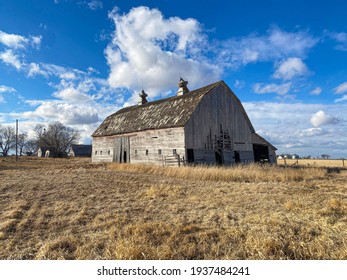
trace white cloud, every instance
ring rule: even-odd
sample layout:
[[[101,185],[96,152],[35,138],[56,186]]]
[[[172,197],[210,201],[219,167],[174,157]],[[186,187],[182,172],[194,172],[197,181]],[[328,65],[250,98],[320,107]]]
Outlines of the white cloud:
[[[42,36],[31,36],[27,38],[23,36],[15,34],[9,34],[0,30],[0,43],[11,49],[23,49],[27,47],[30,43],[33,47],[37,48],[41,45]]]
[[[32,36],[30,37],[31,41],[31,45],[35,48],[39,48],[41,44],[42,37],[41,35],[39,36]]]
[[[288,83],[282,84],[281,85],[275,84],[269,84],[257,83],[253,85],[253,91],[258,94],[272,93],[276,93],[280,95],[284,95],[287,94],[290,89],[291,85],[291,84],[289,81]]]
[[[30,63],[28,67],[28,77],[34,77],[38,75],[41,75],[47,78],[48,77],[48,73],[42,69],[41,68],[39,64],[35,63]]]
[[[91,124],[95,123],[99,121],[97,110],[92,108],[91,106],[85,107],[72,104],[68,104],[57,100],[53,101],[44,101],[33,111],[28,111],[17,115],[24,119],[34,119],[39,120],[54,121],[58,120],[65,124],[72,125],[81,124]]]
[[[10,48],[18,49],[19,48],[23,48],[28,44],[29,40],[26,38],[22,36],[14,34],[9,34],[4,32],[0,30],[0,43]]]
[[[334,89],[334,92],[337,94],[341,94],[347,92],[347,82],[345,82],[341,84]]]
[[[329,154],[336,158],[347,157],[347,152],[345,146],[347,142],[347,124],[346,119],[347,103],[333,104],[286,103],[264,102],[247,102],[243,104],[252,123],[257,132],[271,143],[278,148],[277,154],[284,153],[298,154],[302,156],[309,155],[316,156],[325,153]],[[332,117],[325,120],[326,124],[324,128],[318,127],[312,127],[311,119],[318,111],[323,111],[325,115]],[[327,125],[330,123],[334,125]]]
[[[119,15],[116,10],[110,13],[110,17],[114,22],[116,27],[112,43],[109,44],[105,51],[106,58],[110,68],[110,74],[108,80],[112,87],[124,87],[133,90],[137,92],[143,88],[153,97],[160,92],[171,90],[178,82],[180,76],[185,77],[193,88],[219,79],[222,72],[221,67],[208,62],[206,57],[201,55],[201,50],[205,43],[205,36],[201,30],[200,24],[195,19],[188,19],[184,20],[177,17],[165,19],[160,11],[156,9],[150,9],[146,7],[138,7],[130,10],[129,14]]]
[[[219,61],[224,65],[233,68],[250,63],[261,61],[274,61],[289,57],[294,57],[305,58],[310,49],[317,44],[318,39],[313,37],[306,31],[288,32],[284,31],[277,27],[274,27],[269,29],[266,35],[251,34],[247,36],[236,39],[231,39],[223,43],[219,50],[220,56]]]
[[[336,118],[328,114],[327,114],[322,110],[321,110],[312,115],[312,116],[310,120],[311,124],[315,127],[319,127],[323,125],[335,124],[339,123],[339,120]]]
[[[18,70],[22,68],[22,64],[19,59],[18,55],[14,54],[12,50],[7,50],[1,53],[0,54],[0,59],[5,63],[10,65],[14,67]]]
[[[103,8],[103,4],[102,1],[94,0],[93,0],[89,2],[88,1],[87,6],[90,8],[88,9],[94,10],[101,9]]]
[[[279,63],[277,68],[273,76],[278,79],[289,80],[293,79],[294,77],[307,76],[310,72],[305,64],[300,58],[296,57],[292,57],[284,60]]]
[[[244,88],[245,84],[245,81],[239,80],[235,80],[234,85],[234,86],[236,89],[240,89]]]
[[[17,91],[14,88],[2,85],[0,85],[0,103],[6,103],[6,101],[4,97],[1,93],[10,92],[8,93],[15,92]]]
[[[312,137],[316,136],[323,135],[326,133],[323,129],[318,127],[313,127],[315,128],[311,128],[300,130],[297,131],[297,135],[300,137]]]
[[[320,95],[322,91],[321,87],[317,87],[315,88],[309,92],[311,93],[309,94],[316,95]]]
[[[342,97],[334,100],[336,102],[340,102],[347,101],[347,95],[343,95]]]
[[[9,92],[16,92],[16,91],[13,87],[3,86],[5,85],[0,85],[0,93]]]
[[[330,37],[331,38],[337,42],[339,44],[335,47],[337,50],[346,51],[347,51],[347,33],[343,32],[331,32],[333,33],[329,33]]]
[[[71,86],[54,93],[53,96],[62,100],[69,102],[76,102],[83,103],[88,102],[92,100],[91,96],[77,89],[72,86]]]

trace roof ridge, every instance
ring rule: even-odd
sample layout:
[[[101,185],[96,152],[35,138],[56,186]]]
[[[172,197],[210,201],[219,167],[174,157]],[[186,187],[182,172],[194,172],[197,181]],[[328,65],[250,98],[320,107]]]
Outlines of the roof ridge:
[[[127,107],[122,108],[116,112],[110,115],[109,117],[137,108],[144,108],[153,105],[168,101],[175,100],[177,100],[191,97],[196,93],[205,88],[212,87],[207,91],[204,93],[206,94],[216,87],[218,85],[221,83],[224,83],[223,79],[218,81],[210,84],[193,90],[183,95],[177,96],[176,95],[161,99],[150,101],[144,104],[138,105],[134,105]]]

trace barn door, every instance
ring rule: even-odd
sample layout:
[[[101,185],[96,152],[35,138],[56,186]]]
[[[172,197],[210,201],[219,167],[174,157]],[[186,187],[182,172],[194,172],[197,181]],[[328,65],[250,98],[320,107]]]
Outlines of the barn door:
[[[254,158],[255,162],[268,161],[269,161],[269,151],[268,146],[259,144],[253,144]]]
[[[114,148],[114,152],[113,161],[119,163],[129,163],[130,161],[130,144],[129,137],[120,137],[115,139]]]

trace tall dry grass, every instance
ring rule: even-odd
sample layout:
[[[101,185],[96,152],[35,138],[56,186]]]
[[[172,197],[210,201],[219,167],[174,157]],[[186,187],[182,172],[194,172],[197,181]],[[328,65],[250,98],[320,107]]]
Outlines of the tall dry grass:
[[[240,166],[232,168],[200,167],[168,168],[144,165],[118,165],[92,164],[85,159],[37,159],[21,158],[18,163],[7,160],[0,160],[0,249],[0,259],[347,259],[347,171],[342,169],[306,168],[287,168],[272,166]]]
[[[113,163],[108,165],[108,169],[142,173],[146,174],[166,176],[174,178],[199,180],[221,182],[300,182],[298,181],[317,179],[323,179],[326,175],[327,170],[323,168],[292,167],[288,168],[282,166],[272,165],[247,164],[228,167],[221,167],[201,165],[193,166],[185,166],[180,168],[140,164],[123,164]]]

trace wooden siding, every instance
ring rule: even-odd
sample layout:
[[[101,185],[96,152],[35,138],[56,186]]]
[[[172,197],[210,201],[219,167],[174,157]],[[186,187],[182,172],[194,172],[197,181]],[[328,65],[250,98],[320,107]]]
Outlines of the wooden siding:
[[[165,157],[172,157],[175,149],[176,155],[180,157],[180,159],[185,159],[184,128],[169,128],[167,129],[150,130],[138,132],[136,134],[132,133],[114,136],[93,137],[93,145],[92,162],[124,162],[124,151],[126,151],[127,158],[126,162],[133,163],[141,163],[164,164]]]
[[[197,153],[196,162],[215,163],[216,159],[215,151],[221,150],[223,155],[224,163],[231,164],[235,161],[234,156],[234,151],[240,151],[240,162],[248,162],[253,160],[252,134],[254,130],[240,102],[237,98],[223,82],[204,96],[190,118],[185,127],[185,140],[187,149],[194,149],[194,154]]]
[[[172,157],[174,154],[174,150],[176,150],[176,155],[180,157],[181,159],[185,157],[184,132],[184,128],[170,128],[166,129],[150,130],[138,132],[136,136],[130,138],[131,163],[147,163],[158,164],[163,165],[166,157]],[[146,150],[148,152],[146,155]]]

